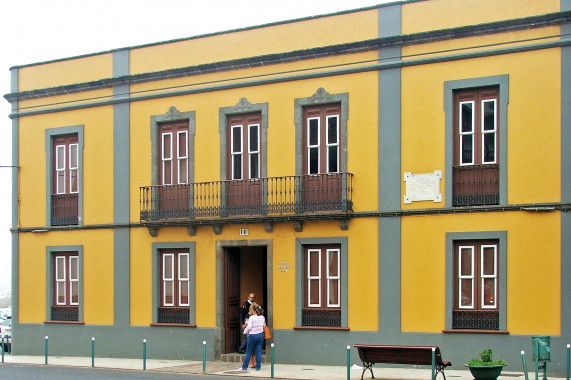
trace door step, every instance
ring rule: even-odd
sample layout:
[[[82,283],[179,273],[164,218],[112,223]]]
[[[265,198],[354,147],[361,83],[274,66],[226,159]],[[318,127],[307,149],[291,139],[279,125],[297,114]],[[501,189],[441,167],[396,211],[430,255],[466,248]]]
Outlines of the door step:
[[[221,354],[220,361],[227,362],[243,363],[244,360],[246,355],[244,354],[234,353],[230,353],[228,354]],[[267,363],[267,359],[265,354],[262,354],[262,363]]]

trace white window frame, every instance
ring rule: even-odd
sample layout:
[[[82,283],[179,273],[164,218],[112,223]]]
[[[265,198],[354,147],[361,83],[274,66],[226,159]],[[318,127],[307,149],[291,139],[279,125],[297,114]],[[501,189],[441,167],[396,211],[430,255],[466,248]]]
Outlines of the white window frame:
[[[178,184],[188,184],[188,144],[189,146],[188,139],[188,131],[177,131],[177,143],[176,141],[177,148],[177,180]],[[186,166],[185,175],[186,180],[181,182],[181,171],[182,173],[181,166],[182,162],[186,162]],[[185,142],[185,152],[181,152],[181,143],[180,145],[181,138],[182,134]]]
[[[68,158],[69,164],[69,187],[70,193],[78,193],[79,189],[78,182],[76,183],[76,187],[74,190],[73,181],[74,175],[73,177],[72,173],[76,173],[75,177],[77,182],[78,181],[79,159],[79,143],[74,143],[69,145],[69,154]],[[75,154],[72,152],[75,147]],[[75,165],[72,164],[75,160]]]
[[[458,115],[459,119],[458,123],[459,143],[459,156],[460,166],[467,166],[474,165],[475,161],[475,154],[474,150],[475,144],[475,101],[463,101],[459,103],[459,110]],[[471,132],[462,132],[462,121],[463,119],[462,115],[463,111],[462,104],[472,104],[471,127]],[[467,135],[472,135],[472,162],[463,162],[463,156],[462,152],[463,142],[463,137]]]
[[[178,256],[178,298],[178,306],[189,306],[189,302],[183,303],[182,300],[182,286],[183,282],[187,282],[187,300],[191,301],[190,300],[190,296],[189,291],[190,287],[189,258],[189,253],[180,253],[176,256]],[[186,277],[181,277],[182,267],[186,267],[186,271],[187,275]]]
[[[162,306],[174,306],[174,288],[175,262],[174,253],[164,253],[162,256],[162,271],[163,293],[163,299]],[[166,295],[167,283],[169,283],[172,290],[172,302],[167,304],[166,299]],[[172,277],[168,278],[165,271],[166,267],[166,258],[170,256],[171,262],[170,266]]]
[[[327,161],[327,173],[339,173],[340,164],[339,137],[339,115],[327,115],[326,118],[326,139]],[[337,170],[334,172],[329,172],[329,157],[330,147],[336,147],[337,153],[337,159],[336,166]],[[336,119],[336,139],[334,144],[329,144],[329,119]]]
[[[67,265],[66,264],[65,256],[55,256],[55,268],[56,290],[55,288],[56,294],[56,305],[67,305],[66,278],[66,273],[67,275],[66,269]],[[63,283],[63,293],[64,291],[63,297],[64,299],[62,303],[60,300],[60,284]],[[59,267],[59,262],[63,261],[63,269],[60,274]]]
[[[474,309],[474,288],[475,284],[474,271],[474,246],[459,246],[457,254],[458,256],[458,307],[461,309]],[[471,305],[462,305],[462,280],[469,280],[471,283]],[[470,251],[470,274],[466,275],[462,275],[462,252],[465,248]]]
[[[497,282],[497,266],[498,256],[497,245],[494,244],[490,245],[481,245],[480,256],[480,262],[481,292],[481,309],[497,309],[497,295],[498,289]],[[483,294],[484,296],[484,279],[494,279],[494,305],[485,305]],[[493,267],[494,269],[493,274],[489,275],[484,275],[484,252],[486,248],[493,248],[494,252],[494,263]]]
[[[249,124],[248,127],[248,167],[249,179],[253,179],[252,176],[251,166],[252,160],[252,155],[257,154],[257,158],[255,162],[257,168],[258,176],[254,178],[260,178],[260,124],[256,123],[257,124]],[[256,140],[257,150],[252,149],[251,144],[251,128],[255,128],[256,132],[257,142]]]
[[[307,260],[307,299],[308,307],[321,307],[321,249],[308,249]],[[319,302],[317,304],[311,303],[311,280],[318,280],[318,298]],[[318,262],[318,272],[317,276],[311,276],[311,252],[317,252]]]
[[[79,256],[69,256],[69,266],[68,264],[69,272],[69,304],[73,306],[79,306]],[[74,284],[76,285],[77,297],[78,301],[73,302],[74,294]],[[73,267],[75,267],[76,277],[73,276]]]
[[[173,136],[172,132],[161,133],[161,153],[162,175],[162,185],[172,185],[173,175],[172,176],[173,171],[173,167],[172,163],[173,159]],[[170,179],[169,183],[165,183],[166,163],[170,161]],[[169,157],[165,157],[165,139],[166,135],[170,137],[170,144],[168,148],[169,153]]]
[[[497,164],[497,99],[485,99],[481,101],[481,108],[480,112],[481,116],[481,162],[483,164]],[[485,111],[484,103],[491,102],[494,104],[494,116],[493,121],[494,129],[486,131],[484,129],[484,121]],[[486,162],[485,159],[484,149],[485,145],[485,138],[484,140],[486,134],[494,134],[494,160],[492,161]]]
[[[231,130],[230,136],[231,154],[232,180],[240,180],[244,179],[243,172],[244,172],[243,163],[243,124],[238,124],[236,125],[231,125],[230,132]],[[239,142],[240,140],[240,149],[238,150],[235,149],[234,129],[239,129],[240,137]],[[240,166],[240,178],[236,178],[236,172],[234,156],[239,156],[241,165]]]
[[[327,307],[340,307],[340,275],[341,267],[340,256],[341,254],[340,249],[327,249],[326,253],[327,265],[326,271],[327,285]],[[331,276],[329,271],[330,261],[330,252],[335,252],[337,259],[337,276]],[[337,284],[337,303],[331,303],[331,296],[330,292],[331,288],[330,284],[335,281]]]
[[[316,175],[320,173],[321,164],[320,160],[321,158],[320,147],[321,127],[320,123],[321,119],[320,117],[307,117],[307,135],[306,139],[307,143],[307,175]],[[317,141],[315,145],[310,145],[310,134],[311,130],[310,125],[312,120],[317,120]],[[318,154],[317,155],[318,159],[317,168],[318,169],[317,173],[311,173],[311,164],[310,160],[311,156],[311,149],[317,149]]]
[[[56,155],[55,159],[56,163],[56,194],[66,194],[66,178],[65,174],[66,170],[66,145],[56,145],[55,150],[56,148]],[[60,162],[60,152],[63,152],[62,157],[62,162]],[[60,184],[64,183],[63,184],[63,189],[60,189]],[[63,177],[60,177],[60,173],[64,172],[63,173]]]

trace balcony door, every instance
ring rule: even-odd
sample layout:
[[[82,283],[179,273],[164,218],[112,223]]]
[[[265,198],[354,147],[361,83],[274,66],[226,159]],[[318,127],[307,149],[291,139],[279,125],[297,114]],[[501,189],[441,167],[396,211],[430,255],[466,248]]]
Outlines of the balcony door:
[[[262,214],[262,186],[260,178],[261,152],[260,136],[261,124],[261,113],[248,113],[228,116],[227,121],[228,134],[229,138],[228,151],[227,177],[229,180],[226,187],[226,207],[229,215]]]
[[[161,123],[159,127],[159,141],[160,153],[159,178],[160,184],[158,198],[159,219],[183,217],[188,216],[190,201],[189,197],[190,191],[188,183],[189,177],[189,144],[188,121],[174,121],[176,122]]]
[[[304,107],[304,123],[303,144],[304,148],[303,165],[303,191],[304,211],[332,210],[340,207],[342,199],[342,175],[340,171],[340,148],[341,144],[340,127],[340,104],[328,104],[320,106]]]

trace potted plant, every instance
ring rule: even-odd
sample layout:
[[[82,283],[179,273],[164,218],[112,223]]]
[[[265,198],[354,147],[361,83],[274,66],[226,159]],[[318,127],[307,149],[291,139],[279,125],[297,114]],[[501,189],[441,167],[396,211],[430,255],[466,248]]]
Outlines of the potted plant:
[[[499,360],[493,361],[492,353],[492,349],[488,348],[480,353],[480,359],[474,359],[467,363],[466,365],[470,370],[475,380],[495,380],[500,374],[503,368],[506,364],[504,360]]]

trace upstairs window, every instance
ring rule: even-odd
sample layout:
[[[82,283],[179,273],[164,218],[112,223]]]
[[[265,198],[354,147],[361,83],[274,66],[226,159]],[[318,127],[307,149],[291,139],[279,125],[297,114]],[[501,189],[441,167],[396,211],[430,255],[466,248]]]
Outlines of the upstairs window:
[[[66,225],[77,225],[79,220],[78,213],[79,178],[80,174],[78,134],[62,135],[54,136],[52,142],[53,149],[52,154],[52,185],[51,208],[51,225],[57,226]]]
[[[454,91],[454,155],[453,178],[453,206],[491,205],[499,203],[499,88],[495,86]]]

